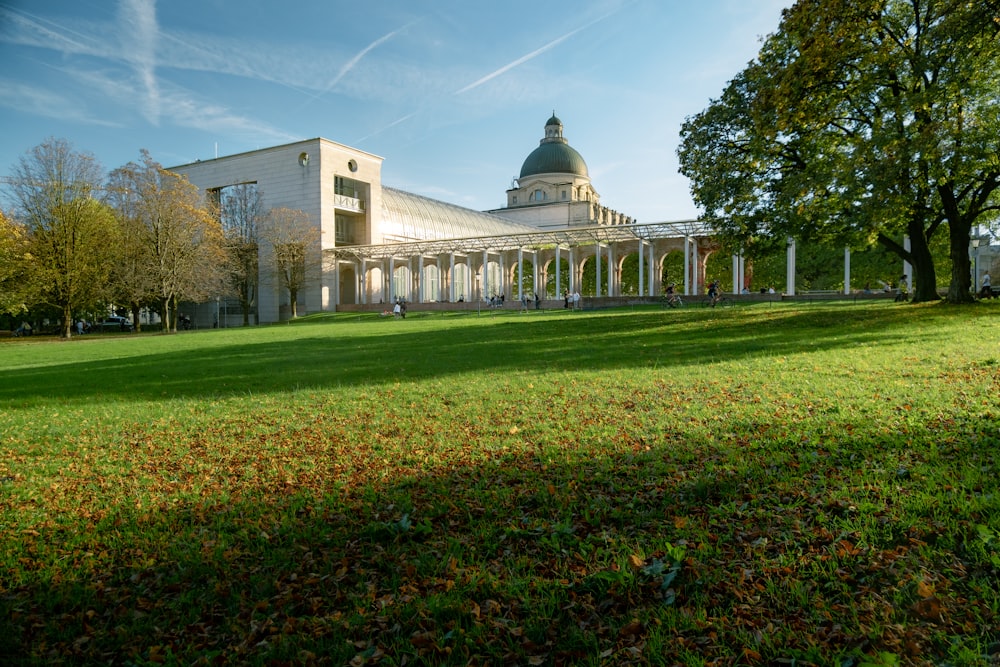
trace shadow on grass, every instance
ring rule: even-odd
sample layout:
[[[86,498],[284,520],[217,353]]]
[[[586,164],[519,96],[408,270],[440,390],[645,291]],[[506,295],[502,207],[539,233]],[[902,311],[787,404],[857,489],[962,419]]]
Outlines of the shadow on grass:
[[[751,357],[787,355],[807,351],[845,349],[859,345],[892,344],[897,332],[905,331],[909,340],[919,339],[918,329],[927,311],[879,306],[873,307],[742,308],[713,311],[690,309],[680,311],[640,310],[544,314],[540,316],[505,313],[494,316],[442,316],[385,321],[349,315],[287,327],[241,331],[240,343],[211,331],[183,334],[199,345],[148,353],[159,345],[135,339],[105,342],[117,346],[113,358],[63,363],[4,371],[0,401],[12,408],[33,406],[37,401],[152,400],[175,398],[216,398],[307,389],[319,390],[445,377],[467,373],[488,375],[537,371],[602,371],[696,365]]]
[[[908,657],[942,662],[952,645],[996,642],[997,616],[967,603],[992,585],[988,570],[966,571],[934,599],[949,621],[911,614],[913,576],[944,571],[955,562],[948,546],[962,540],[970,510],[933,530],[895,504],[877,508],[895,533],[865,532],[844,488],[867,465],[886,465],[886,484],[925,493],[918,471],[900,481],[891,462],[905,446],[891,439],[864,451],[825,451],[813,459],[783,453],[796,466],[780,466],[778,450],[751,450],[722,455],[713,443],[692,439],[676,452],[664,446],[604,457],[581,452],[555,464],[528,452],[467,466],[449,463],[414,477],[343,486],[322,476],[234,489],[211,498],[136,509],[125,502],[67,535],[26,534],[20,548],[29,571],[32,556],[61,544],[54,563],[36,562],[38,582],[0,591],[0,617],[8,623],[0,645],[6,664],[359,664],[554,664],[609,664],[738,663],[738,657],[760,628],[769,628],[767,642],[754,644],[762,662],[816,664],[902,650],[902,632],[920,654]],[[931,535],[946,547],[899,550]]]

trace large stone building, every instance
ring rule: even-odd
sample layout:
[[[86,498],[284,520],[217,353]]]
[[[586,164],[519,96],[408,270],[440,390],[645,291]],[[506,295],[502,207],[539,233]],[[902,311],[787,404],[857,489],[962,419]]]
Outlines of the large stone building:
[[[400,298],[412,303],[463,302],[502,294],[511,300],[538,293],[541,298],[558,298],[566,291],[579,291],[585,265],[591,261],[597,284],[589,297],[621,295],[622,263],[630,254],[638,257],[638,296],[658,294],[662,263],[668,252],[682,253],[684,291],[691,294],[703,279],[704,258],[712,251],[707,229],[699,222],[641,224],[601,205],[582,156],[563,137],[563,124],[554,114],[545,125],[545,136],[524,162],[517,182],[507,192],[507,207],[483,213],[385,186],[381,178],[382,157],[321,138],[313,139],[172,167],[214,200],[222,198],[229,187],[253,185],[264,209],[281,208],[301,210],[318,229],[323,261],[307,267],[308,281],[299,298],[299,314],[389,303]],[[255,321],[274,322],[288,317],[288,293],[262,272]],[[236,314],[225,294],[219,297],[216,316],[222,325]],[[207,307],[197,310],[199,320],[207,320]]]

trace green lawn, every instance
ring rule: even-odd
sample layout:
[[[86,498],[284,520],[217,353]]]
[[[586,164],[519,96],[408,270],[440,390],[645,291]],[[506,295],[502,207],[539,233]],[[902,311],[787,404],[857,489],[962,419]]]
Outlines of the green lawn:
[[[1000,304],[913,306],[879,302],[801,305],[766,303],[721,310],[638,308],[592,312],[419,313],[397,320],[357,314],[320,315],[278,327],[0,342],[0,628],[0,664],[657,665],[986,665],[1000,661]]]

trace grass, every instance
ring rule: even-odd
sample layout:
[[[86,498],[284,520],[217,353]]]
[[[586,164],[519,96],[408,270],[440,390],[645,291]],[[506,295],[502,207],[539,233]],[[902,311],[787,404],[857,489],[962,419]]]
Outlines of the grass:
[[[403,321],[356,314],[317,315],[286,326],[162,335],[105,335],[68,340],[0,340],[0,613],[8,631],[0,634],[0,660],[5,664],[583,664],[983,665],[1000,660],[1000,439],[998,306],[872,304],[761,304],[721,310],[638,308],[591,313],[411,314]]]

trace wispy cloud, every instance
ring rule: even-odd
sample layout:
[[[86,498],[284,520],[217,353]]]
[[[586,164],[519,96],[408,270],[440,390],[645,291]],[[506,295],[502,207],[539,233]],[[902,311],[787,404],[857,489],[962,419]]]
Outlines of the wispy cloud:
[[[602,15],[586,24],[567,33],[551,41],[539,48],[519,58],[454,92],[456,96],[470,91],[550,50],[580,32],[608,18],[619,10],[616,10]]]
[[[357,143],[362,143],[371,138],[416,116],[415,112],[406,115],[386,125],[375,131],[356,140]]]
[[[154,0],[121,0],[119,20],[122,38],[122,56],[131,66],[137,76],[143,93],[141,97],[145,117],[154,126],[159,124],[160,110],[160,94],[156,74],[156,48],[158,32]]]
[[[79,122],[86,124],[112,127],[119,125],[105,118],[101,118],[89,113],[79,100],[50,90],[41,88],[25,83],[0,79],[0,106],[12,109],[32,116]]]
[[[51,49],[70,55],[107,56],[111,53],[104,35],[94,34],[90,25],[74,28],[36,15],[23,10],[0,6],[0,42],[23,46]]]

